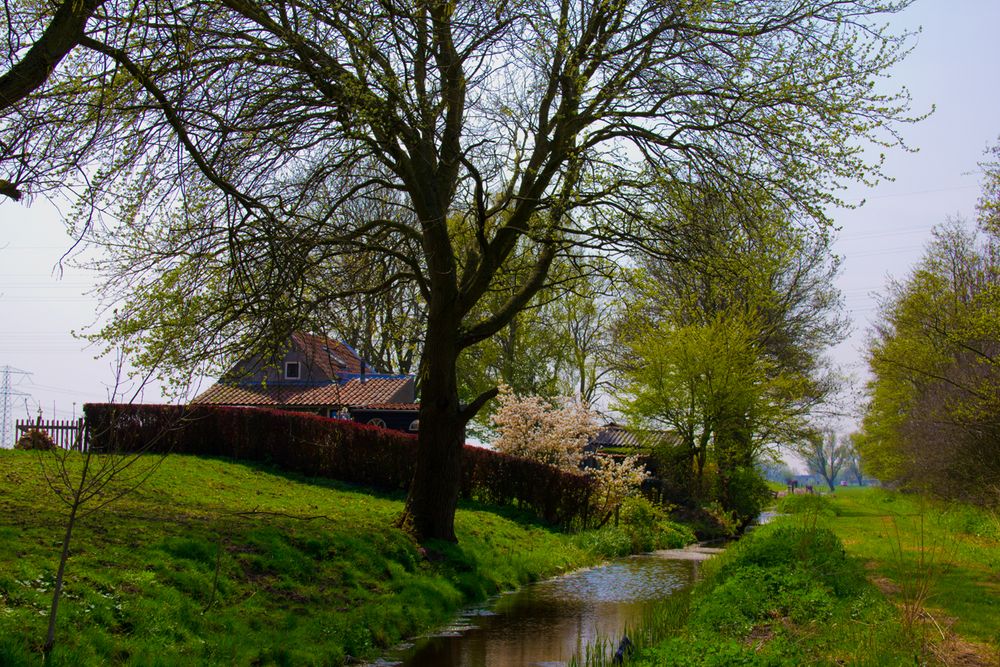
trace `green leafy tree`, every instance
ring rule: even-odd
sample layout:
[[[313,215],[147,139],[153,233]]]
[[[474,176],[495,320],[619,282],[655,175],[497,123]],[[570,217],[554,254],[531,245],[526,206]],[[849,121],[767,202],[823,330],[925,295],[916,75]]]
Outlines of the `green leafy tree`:
[[[563,262],[553,269],[553,286],[541,291],[529,306],[516,315],[507,326],[492,337],[464,351],[459,364],[460,392],[463,400],[470,400],[499,384],[505,384],[518,394],[540,396],[550,399],[571,395],[591,406],[603,396],[611,371],[609,355],[616,303],[611,295],[611,275],[618,272],[606,262],[596,259],[583,262],[599,264],[599,269],[582,271],[579,263]],[[509,293],[499,292],[483,303],[487,311],[508,297]],[[508,292],[518,283],[515,271],[510,277]],[[489,414],[479,414],[476,422],[489,424]],[[469,425],[484,432],[490,430],[477,424]],[[496,406],[492,401],[483,412],[488,413]]]
[[[382,283],[413,280],[427,305],[419,379],[422,394],[418,461],[402,521],[420,537],[452,540],[465,426],[495,390],[461,403],[457,363],[463,351],[497,334],[548,285],[552,263],[575,252],[642,252],[667,233],[662,213],[675,205],[649,188],[658,181],[682,192],[685,183],[711,182],[734,192],[750,181],[796,211],[818,216],[835,201],[836,184],[880,177],[880,164],[866,159],[865,144],[896,145],[908,112],[908,96],[876,93],[874,83],[907,53],[908,39],[884,28],[884,15],[906,8],[906,0],[777,0],[759,3],[642,0],[574,3],[392,2],[319,3],[296,0],[160,3],[107,0],[85,34],[19,116],[5,117],[0,136],[5,146],[35,136],[32,161],[51,179],[23,187],[58,186],[82,194],[75,232],[108,249],[106,296],[115,309],[103,337],[140,353],[138,360],[181,376],[200,368],[217,372],[235,356],[267,351],[354,291],[323,286],[329,265],[358,250],[396,259],[404,266]],[[532,264],[506,302],[486,312],[481,306],[522,252]],[[15,6],[17,25],[27,20],[34,2]]]
[[[809,432],[809,417],[837,385],[821,354],[843,331],[839,294],[832,285],[838,262],[829,255],[829,238],[789,224],[784,213],[751,187],[740,193],[725,193],[706,187],[685,192],[683,216],[673,222],[674,236],[664,243],[677,260],[648,259],[636,275],[634,300],[622,329],[628,355],[622,360],[625,410],[639,426],[666,429],[678,435],[681,452],[660,452],[671,477],[679,477],[678,464],[690,468],[692,480],[688,493],[704,502],[716,500],[743,522],[753,518],[766,489],[752,479],[761,477],[757,465],[781,445],[791,445]],[[712,464],[712,479],[703,479],[708,464]]]
[[[985,237],[962,222],[953,221],[936,229],[923,258],[905,281],[892,282],[880,305],[879,317],[870,337],[868,359],[873,379],[868,386],[869,400],[858,445],[868,475],[938,494],[972,501],[995,503],[1000,482],[997,441],[1000,430],[1000,343],[996,333],[1000,320],[1000,268],[995,237],[989,232]]]
[[[829,255],[829,238],[787,225],[779,211],[751,192],[731,200],[723,193],[704,191],[690,196],[684,217],[673,225],[677,233],[668,248],[684,260],[648,259],[636,276],[634,302],[624,328],[626,340],[634,341],[624,367],[641,366],[655,357],[678,369],[685,368],[682,392],[669,392],[633,411],[638,418],[679,410],[688,417],[673,420],[672,427],[688,434],[688,442],[701,441],[698,458],[704,461],[709,444],[717,440],[719,463],[735,466],[751,466],[765,444],[791,443],[803,433],[805,418],[836,386],[835,377],[825,364],[821,353],[839,338],[846,324],[840,314],[840,295],[832,285],[839,263]],[[631,373],[627,390],[639,396],[657,382],[653,373]],[[692,439],[690,414],[713,415],[702,423],[701,435]],[[723,376],[724,370],[731,381],[706,384],[706,378]],[[706,385],[704,390],[692,389],[697,382]]]
[[[677,327],[668,322],[656,327],[643,328],[632,337],[629,350],[634,363],[622,371],[631,395],[624,400],[623,407],[632,420],[649,427],[669,430],[677,434],[699,487],[712,446],[734,419],[751,410],[766,410],[764,394],[768,391],[766,363],[755,351],[752,339],[753,329],[738,318],[724,315],[704,324]]]

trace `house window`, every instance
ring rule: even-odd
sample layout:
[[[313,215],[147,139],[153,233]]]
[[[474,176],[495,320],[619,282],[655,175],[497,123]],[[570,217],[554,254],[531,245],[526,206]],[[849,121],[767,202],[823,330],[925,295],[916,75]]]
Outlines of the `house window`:
[[[285,362],[285,379],[300,379],[300,362]]]
[[[367,424],[382,428],[386,428],[386,422],[382,419],[377,417],[369,420]]]
[[[419,420],[413,420],[410,424],[408,430],[412,432],[416,432],[419,431]]]

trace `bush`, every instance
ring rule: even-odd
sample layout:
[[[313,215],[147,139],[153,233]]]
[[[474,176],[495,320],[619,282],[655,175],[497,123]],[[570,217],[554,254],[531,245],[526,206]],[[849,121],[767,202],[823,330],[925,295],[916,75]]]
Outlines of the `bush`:
[[[847,558],[843,545],[831,530],[824,528],[803,527],[791,525],[763,526],[734,544],[704,568],[705,576],[702,585],[712,588],[736,572],[747,567],[768,568],[790,568],[807,572],[813,578],[830,586],[838,596],[850,594],[863,584],[864,576],[857,563]]]
[[[39,429],[28,429],[18,440],[15,444],[14,448],[20,450],[39,450],[48,451],[56,448],[56,445],[47,432]]]
[[[622,503],[619,514],[621,524],[638,528],[651,529],[661,522],[668,520],[668,514],[665,508],[657,506],[646,499],[641,497],[629,497]]]
[[[594,532],[590,547],[595,551],[605,556],[617,556],[660,549],[680,548],[695,541],[694,533],[687,527],[670,521],[665,509],[654,505],[644,498],[638,497],[630,497],[623,502],[619,514],[618,526],[607,526]]]
[[[88,446],[95,451],[175,453],[226,457],[273,464],[290,471],[394,491],[407,490],[416,462],[416,437],[384,429],[302,413],[273,410],[199,406],[86,404],[84,408],[88,426]],[[553,466],[466,445],[463,454],[461,496],[497,505],[516,505],[553,524],[585,527],[591,521],[590,506],[595,484],[584,475],[562,471]]]
[[[717,477],[718,489],[717,496],[723,508],[732,515],[738,528],[742,529],[754,521],[772,500],[772,495],[767,483],[757,469],[750,467],[741,467],[724,472],[720,471]]]

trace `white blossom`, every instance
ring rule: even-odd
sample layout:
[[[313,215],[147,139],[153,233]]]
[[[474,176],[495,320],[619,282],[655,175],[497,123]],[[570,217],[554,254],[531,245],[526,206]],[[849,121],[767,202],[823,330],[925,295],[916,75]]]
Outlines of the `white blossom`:
[[[557,405],[539,397],[519,397],[506,385],[500,385],[498,398],[501,405],[491,418],[499,434],[493,445],[500,452],[546,463],[564,470],[578,472],[580,464],[584,457],[584,448],[599,429],[595,414],[582,402],[564,398]]]

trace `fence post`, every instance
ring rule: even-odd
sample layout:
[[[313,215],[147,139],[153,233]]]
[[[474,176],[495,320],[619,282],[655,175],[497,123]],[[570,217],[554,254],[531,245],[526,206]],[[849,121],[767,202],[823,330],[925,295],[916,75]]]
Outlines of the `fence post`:
[[[83,416],[77,419],[76,439],[72,448],[81,453],[83,450],[83,438],[85,425]]]

